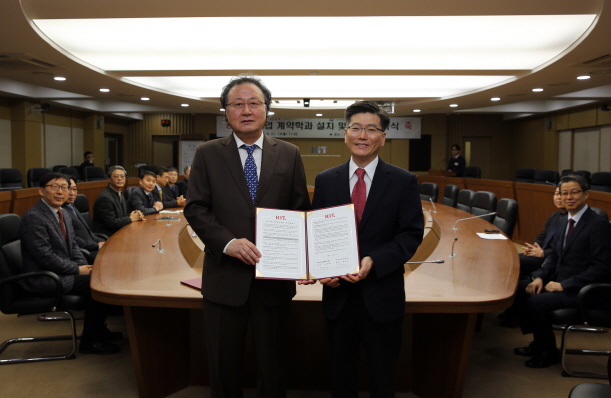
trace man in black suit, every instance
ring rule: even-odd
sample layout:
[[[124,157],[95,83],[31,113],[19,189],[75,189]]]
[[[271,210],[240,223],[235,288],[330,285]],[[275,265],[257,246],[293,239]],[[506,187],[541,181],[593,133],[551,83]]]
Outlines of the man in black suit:
[[[255,207],[296,210],[306,210],[310,208],[304,168],[298,148],[292,144],[266,136],[263,132],[271,102],[271,92],[255,77],[241,76],[232,79],[222,92],[220,100],[233,133],[227,137],[206,142],[198,146],[193,160],[188,201],[184,215],[205,245],[205,254],[202,276],[204,331],[209,364],[211,397],[242,397],[242,370],[247,331],[250,322],[257,358],[257,397],[286,397],[284,355],[291,301],[296,292],[295,283],[290,281],[255,279],[255,264],[263,254],[255,247]]]
[[[557,232],[559,239],[555,240],[553,251],[546,259],[543,265],[532,274],[532,281],[520,281],[515,299],[518,317],[523,334],[533,333],[534,340],[529,346],[515,349],[514,354],[533,357],[524,363],[529,367],[536,368],[548,367],[559,362],[560,358],[552,326],[547,317],[548,313],[555,309],[576,307],[579,290],[586,285],[597,282],[607,282],[610,278],[609,274],[611,262],[611,227],[607,221],[593,212],[586,203],[588,196],[588,184],[582,176],[570,175],[561,178],[559,185],[560,191],[568,216],[560,221]]]
[[[462,177],[466,166],[466,160],[460,155],[461,149],[460,145],[454,144],[451,149],[452,153],[452,157],[448,164],[448,171],[456,173],[456,177]]]
[[[176,184],[179,194],[186,198],[187,197],[188,187],[188,181],[191,168],[191,166],[186,166],[184,169],[184,179],[181,181],[177,181]]]
[[[359,251],[361,258],[359,274],[319,280],[323,285],[323,313],[327,319],[332,361],[332,397],[356,397],[360,342],[365,348],[372,397],[394,397],[394,364],[400,351],[402,326],[405,308],[404,265],[414,254],[422,241],[424,223],[416,176],[402,169],[383,162],[377,154],[385,142],[386,130],[390,121],[388,114],[372,101],[359,101],[347,108],[345,118],[348,126],[345,130],[345,142],[352,155],[348,162],[320,173],[316,178],[313,205],[314,210],[354,202],[357,219]]]
[[[169,208],[182,207],[186,204],[186,200],[183,196],[176,197],[174,193],[168,185],[169,181],[169,173],[168,169],[161,167],[156,167],[156,185],[152,192],[155,198],[162,203],[164,208]]]
[[[84,162],[80,165],[81,177],[82,181],[87,181],[86,177],[86,173],[85,169],[89,167],[94,167],[94,154],[90,151],[86,151],[84,154]]]
[[[90,292],[90,276],[93,266],[88,264],[78,246],[70,217],[66,217],[64,212],[70,211],[61,209],[62,204],[66,201],[69,190],[69,182],[66,176],[60,173],[51,173],[41,177],[39,191],[42,198],[29,210],[25,213],[20,226],[19,234],[21,245],[24,273],[46,270],[57,274],[61,280],[64,294],[75,294],[85,296],[87,301],[82,337],[79,347],[80,353],[111,354],[119,352],[119,347],[107,341],[118,336],[107,329],[105,323],[108,306],[92,299]],[[55,284],[48,278],[31,278],[23,281],[22,287],[32,294],[45,296],[55,294]]]
[[[177,169],[174,167],[169,167],[167,168],[168,172],[168,182],[166,186],[166,187],[171,194],[173,198],[173,199],[177,199],[181,195],[178,187],[176,186],[178,175]]]
[[[90,254],[88,259],[91,264],[93,264],[96,257],[105,240],[97,235],[90,229],[88,224],[82,217],[79,210],[72,204],[75,202],[78,192],[75,176],[66,176],[69,177],[70,185],[67,199],[62,208],[67,209],[63,214],[70,216],[75,234],[75,239],[80,248],[87,250]]]
[[[144,220],[143,214],[136,210],[130,213],[128,210],[127,201],[123,195],[122,190],[126,182],[126,170],[121,166],[114,166],[109,168],[107,175],[110,184],[99,194],[94,203],[93,212],[93,228],[94,232],[103,234],[109,237],[124,226],[132,222]]]
[[[156,197],[153,192],[156,188],[157,176],[152,172],[144,169],[141,174],[140,182],[140,186],[132,190],[129,196],[128,203],[128,208],[132,211],[138,211],[144,215],[155,214],[162,210],[164,206],[157,195]]]

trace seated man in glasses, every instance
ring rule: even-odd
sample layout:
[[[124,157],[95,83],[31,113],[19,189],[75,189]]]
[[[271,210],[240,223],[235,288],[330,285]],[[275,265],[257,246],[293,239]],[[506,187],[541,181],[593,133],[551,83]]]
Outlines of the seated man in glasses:
[[[519,283],[514,304],[523,334],[533,333],[534,340],[529,346],[515,349],[514,354],[533,357],[524,364],[532,368],[544,368],[560,362],[560,356],[556,346],[556,341],[552,326],[548,319],[548,313],[554,309],[577,307],[577,296],[581,288],[594,282],[606,282],[610,280],[611,250],[611,227],[607,221],[592,211],[587,204],[589,186],[585,179],[578,175],[569,175],[561,178],[559,185],[561,197],[568,214],[559,222],[552,252],[539,269],[533,272],[532,279],[523,280]]]
[[[119,346],[109,343],[111,339],[119,337],[121,333],[112,333],[105,326],[108,305],[92,300],[90,290],[90,276],[93,268],[84,257],[76,241],[71,219],[65,216],[61,207],[68,198],[69,188],[69,181],[65,175],[60,173],[49,173],[41,178],[39,192],[42,198],[23,216],[19,231],[23,263],[23,272],[50,271],[58,275],[61,280],[64,294],[74,294],[85,296],[87,301],[83,331],[79,349],[79,353],[112,354],[119,352]],[[51,296],[55,294],[56,284],[49,278],[27,278],[21,282],[24,290],[38,296]]]

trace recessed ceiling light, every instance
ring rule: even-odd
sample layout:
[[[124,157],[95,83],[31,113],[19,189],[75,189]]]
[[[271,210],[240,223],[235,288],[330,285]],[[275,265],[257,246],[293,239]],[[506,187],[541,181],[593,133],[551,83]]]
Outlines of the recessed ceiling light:
[[[146,101],[150,100],[149,99],[148,97],[141,97],[141,100]]]
[[[220,109],[221,112],[225,112],[225,109],[224,108],[220,108]]]
[[[319,117],[322,116],[324,115],[321,113],[318,113],[315,115]]]
[[[270,111],[269,113],[268,111],[268,115],[271,116],[275,115],[275,112]]]
[[[588,75],[583,75],[585,76],[580,76],[576,78],[579,80],[585,80],[590,79],[590,76]]]
[[[458,104],[451,104],[448,106],[453,107],[458,107]]]
[[[55,79],[53,80],[60,81],[64,81],[67,79],[64,77],[57,76],[53,78]]]
[[[180,105],[183,107],[189,107],[189,104],[184,103]]]
[[[500,97],[494,97],[490,99],[492,100],[490,101],[500,101]]]
[[[413,112],[418,113],[422,111],[419,109],[414,109]]]
[[[531,90],[534,92],[541,92],[545,90],[542,88],[535,88]]]
[[[100,92],[102,92],[106,93],[110,91],[110,90],[106,88],[102,88],[101,87]]]

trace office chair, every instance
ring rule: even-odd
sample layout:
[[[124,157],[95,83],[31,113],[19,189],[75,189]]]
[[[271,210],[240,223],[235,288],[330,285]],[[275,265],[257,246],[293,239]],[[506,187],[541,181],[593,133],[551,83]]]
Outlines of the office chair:
[[[128,200],[129,196],[133,191],[133,190],[137,188],[138,187],[129,187],[125,189],[123,193],[124,197],[124,200]]]
[[[579,175],[585,178],[589,185],[590,182],[591,174],[589,171],[583,170],[578,170],[576,171],[575,171],[571,174]]]
[[[420,184],[419,189],[420,195],[420,199],[428,202],[430,198],[435,202],[437,202],[439,192],[439,188],[437,184],[428,182]]]
[[[464,178],[473,178],[480,179],[481,177],[481,168],[477,167],[465,167],[463,175]]]
[[[60,171],[63,167],[64,168],[69,166],[63,165],[57,165],[52,168],[53,173],[54,172],[62,172]]]
[[[107,178],[104,172],[104,170],[100,167],[93,166],[91,167],[86,167],[84,170],[85,177],[85,181],[95,181],[106,180]]]
[[[554,170],[538,170],[535,172],[534,183],[538,184],[551,185],[557,185],[560,177],[558,172]]]
[[[497,205],[496,211],[497,213],[494,218],[493,224],[497,227],[502,231],[511,239],[514,231],[518,216],[518,204],[516,200],[507,198],[502,198]]]
[[[449,184],[445,186],[444,191],[444,196],[442,202],[442,204],[456,208],[457,207],[458,193],[459,193],[458,186],[450,184]]]
[[[570,391],[569,398],[607,398],[611,397],[611,385],[605,384],[588,382],[586,383],[582,383],[577,385]],[[607,371],[610,376],[611,374],[611,356],[609,356],[607,363]],[[608,382],[611,384],[611,378]]]
[[[0,190],[4,191],[5,190],[14,190],[23,188],[22,175],[18,169],[8,168],[0,169]]]
[[[72,176],[76,179],[77,182],[81,182],[80,177],[78,170],[73,167],[64,167],[60,169],[59,168],[59,172],[67,175]]]
[[[591,181],[590,190],[607,192],[611,192],[611,172],[594,172],[591,177]]]
[[[497,207],[497,199],[495,194],[491,192],[487,191],[479,191],[475,193],[471,202],[471,206],[470,213],[477,216],[493,212],[495,212]],[[481,218],[491,223],[493,222],[495,215],[490,215]]]
[[[531,168],[520,168],[516,170],[515,181],[516,182],[533,183],[536,170],[537,169]]]
[[[70,319],[71,335],[36,337],[28,337],[12,338],[0,344],[0,355],[10,345],[18,343],[65,340],[72,340],[71,350],[66,354],[58,355],[8,359],[0,359],[0,365],[20,363],[70,359],[74,359],[77,346],[77,337],[74,317],[70,311],[85,309],[85,300],[84,296],[63,294],[61,281],[55,273],[48,271],[43,271],[23,273],[21,250],[21,245],[18,233],[21,220],[17,214],[1,214],[0,219],[0,311],[7,315],[17,314],[18,316],[33,315],[42,313],[57,312],[65,313]],[[18,283],[22,279],[46,277],[55,281],[56,289],[55,295],[51,297],[38,297],[24,291]]]
[[[30,168],[27,172],[27,184],[29,188],[34,187],[39,187],[39,180],[45,175],[52,172],[50,169],[44,168]]]
[[[457,200],[457,205],[456,207],[460,210],[467,212],[471,212],[471,204],[473,197],[475,193],[474,191],[466,189],[463,189],[463,190],[459,192]]]
[[[602,217],[607,221],[609,221],[609,218],[607,213],[603,210],[599,208],[594,207],[590,207],[593,212],[594,210],[594,212]]]

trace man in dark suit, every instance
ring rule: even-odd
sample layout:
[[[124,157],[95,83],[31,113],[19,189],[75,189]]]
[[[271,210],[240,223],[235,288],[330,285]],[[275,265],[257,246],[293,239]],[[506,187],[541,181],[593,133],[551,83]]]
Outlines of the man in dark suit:
[[[167,189],[171,194],[174,199],[176,199],[181,195],[178,187],[176,186],[178,175],[177,169],[174,167],[169,167],[167,168],[168,172],[168,182],[166,186]]]
[[[466,166],[466,160],[460,155],[461,149],[460,145],[454,144],[451,149],[452,153],[452,157],[448,164],[448,171],[456,173],[456,177],[462,177]]]
[[[354,202],[358,228],[358,239],[361,261],[359,274],[323,279],[323,313],[327,319],[332,361],[332,397],[356,397],[360,342],[365,348],[372,397],[394,397],[394,364],[400,351],[402,326],[405,308],[404,265],[414,254],[422,241],[424,223],[416,176],[404,170],[379,160],[378,153],[385,142],[386,130],[390,121],[387,113],[372,101],[359,101],[347,108],[345,118],[348,126],[345,130],[345,142],[352,155],[349,162],[320,173],[316,178],[313,205],[314,210]]]
[[[176,184],[179,194],[186,198],[187,197],[188,187],[188,181],[191,168],[191,166],[186,166],[184,169],[184,179],[181,181],[177,181]]]
[[[294,281],[255,279],[255,264],[263,254],[255,247],[255,207],[298,210],[308,210],[310,206],[303,164],[297,146],[263,135],[263,129],[271,103],[271,92],[256,77],[240,76],[231,80],[223,90],[220,100],[233,133],[225,138],[209,141],[198,146],[193,161],[185,216],[206,247],[202,278],[204,330],[209,363],[211,392],[212,397],[242,397],[241,373],[247,328],[250,321],[256,350],[258,371],[257,395],[263,397],[280,397],[286,395],[284,357],[285,345],[291,301],[296,292]]]
[[[108,306],[92,299],[90,293],[90,276],[92,268],[82,254],[76,241],[71,219],[63,214],[69,210],[62,210],[61,205],[66,201],[69,190],[69,183],[65,175],[58,173],[51,173],[41,177],[39,192],[42,197],[32,208],[25,213],[20,226],[19,235],[21,242],[24,273],[44,270],[53,272],[59,276],[65,294],[75,294],[85,296],[87,301],[82,337],[79,349],[80,353],[111,354],[119,352],[119,347],[109,343],[107,339],[117,336],[104,327]],[[25,279],[22,285],[25,290],[35,295],[54,295],[55,285],[49,278]]]
[[[88,259],[91,264],[93,264],[96,257],[105,240],[97,235],[92,231],[87,223],[82,217],[78,209],[75,208],[73,204],[75,202],[78,192],[78,190],[75,177],[68,175],[70,183],[69,191],[66,202],[62,206],[62,208],[67,210],[63,213],[71,218],[72,223],[75,234],[75,239],[79,247],[79,248],[87,250],[90,254]]]
[[[154,195],[154,191],[156,188],[156,182],[157,178],[154,172],[143,170],[141,174],[140,182],[140,186],[131,191],[128,201],[128,208],[132,211],[138,211],[144,215],[155,214],[162,210],[164,207],[159,197]]]
[[[94,167],[94,154],[90,151],[86,151],[84,154],[84,162],[80,165],[81,177],[82,181],[87,181],[85,169],[89,167]]]
[[[109,180],[109,185],[99,194],[94,203],[93,212],[93,228],[94,232],[103,234],[109,237],[124,226],[132,222],[144,220],[143,214],[137,210],[130,213],[127,206],[127,201],[123,195],[122,190],[126,181],[126,172],[124,168],[120,166],[114,166],[109,168],[107,175]]]
[[[568,216],[560,221],[557,232],[559,239],[555,239],[554,248],[541,267],[532,274],[532,281],[520,281],[515,299],[518,317],[523,334],[533,333],[534,340],[529,346],[515,349],[514,354],[533,357],[525,363],[527,367],[538,368],[548,367],[559,362],[560,358],[552,326],[547,317],[548,313],[555,309],[576,307],[579,290],[586,285],[597,282],[607,282],[610,278],[609,274],[611,262],[611,227],[607,221],[593,212],[586,204],[588,196],[588,184],[582,176],[570,175],[561,178],[559,185],[560,191]]]
[[[183,207],[186,203],[185,198],[181,196],[177,197],[176,196],[169,186],[169,172],[167,168],[161,167],[157,167],[156,172],[156,185],[152,191],[157,200],[162,202],[164,208],[168,208]]]

